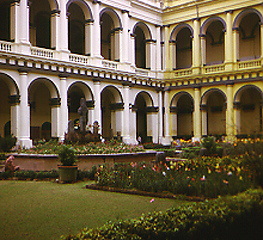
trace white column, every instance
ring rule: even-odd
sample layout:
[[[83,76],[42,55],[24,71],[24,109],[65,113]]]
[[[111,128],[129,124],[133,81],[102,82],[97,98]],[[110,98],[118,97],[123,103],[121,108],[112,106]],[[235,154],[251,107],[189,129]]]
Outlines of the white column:
[[[68,123],[68,111],[67,94],[67,77],[62,75],[60,77],[60,91],[61,89],[60,95],[61,99],[60,112],[60,124],[59,135],[60,141],[63,141],[65,138],[65,133],[67,133]]]
[[[192,54],[193,60],[192,59],[193,65],[193,73],[199,74],[200,73],[201,61],[201,46],[199,34],[200,34],[200,22],[199,18],[198,18],[194,20],[194,34],[192,42],[193,48]]]
[[[137,131],[136,126],[136,109],[131,109],[130,116],[130,129],[129,127],[130,133],[130,143],[132,144],[136,144],[138,143],[136,137],[136,129]]]
[[[16,43],[20,42],[19,41],[19,20],[20,22],[19,15],[19,4],[16,0],[15,2],[11,3],[10,14],[10,30],[11,28],[10,38]]]
[[[120,58],[120,61],[124,63],[128,63],[129,61],[129,51],[130,46],[129,35],[129,24],[128,26],[129,18],[129,12],[124,10],[123,13],[123,24],[122,39],[122,43],[120,47],[120,51],[122,54]],[[127,47],[128,45],[129,47]]]
[[[131,65],[134,67],[136,66],[135,63],[135,36],[134,34],[130,34],[131,41],[129,42],[131,43],[130,46],[129,51],[130,49],[129,53]]]
[[[152,119],[148,119],[151,121],[151,134],[153,143],[158,143],[158,128],[155,126],[158,126],[158,113],[159,112],[155,111],[151,113],[150,114],[150,118]]]
[[[170,145],[172,140],[170,133],[170,116],[169,112],[170,108],[169,96],[169,92],[165,91],[164,94],[164,111],[165,109],[164,118],[164,135],[163,144],[166,145]]]
[[[238,28],[234,28],[233,31],[234,31],[233,34],[233,58],[234,62],[237,62],[239,59],[239,30]]]
[[[260,28],[260,39],[261,53],[261,58],[263,58],[263,23],[261,23]]]
[[[59,49],[57,50],[61,50],[63,52],[67,53],[69,52],[68,47],[68,19],[66,5],[67,0],[61,0],[60,10],[61,10],[60,14],[60,18],[59,35],[59,39],[58,37],[59,45]]]
[[[159,125],[158,123],[159,131],[159,143],[161,143],[164,135],[163,122],[164,115],[163,112],[163,92],[160,90],[158,94],[159,111],[158,113],[159,115]]]
[[[155,58],[156,64],[155,62],[156,66],[156,71],[161,71],[162,63],[161,64],[162,59],[161,57],[162,53],[161,55],[162,50],[161,45],[161,28],[158,24],[158,26],[156,26],[156,49]]]
[[[94,2],[93,14],[94,18],[94,24],[92,30],[92,36],[93,42],[92,40],[93,46],[92,45],[93,52],[93,57],[102,58],[101,55],[101,33],[100,16],[100,6],[98,2]]]
[[[53,10],[51,13],[51,48],[58,49],[60,49],[59,43],[60,45],[59,36],[59,26],[60,28],[59,19],[60,11],[58,10]]]
[[[201,52],[202,64],[203,66],[206,65],[206,35],[202,34],[204,35],[201,35]]]
[[[14,100],[16,101],[12,101],[11,104],[11,134],[15,136],[16,137],[20,136],[19,135],[19,125],[20,121],[19,116],[19,107],[20,97],[19,95],[15,95],[18,97],[15,99]]]
[[[177,55],[176,50],[176,41],[174,40],[169,42],[170,44],[171,59],[172,63],[172,68],[175,69],[177,68],[176,55]]]
[[[194,91],[194,113],[193,117],[194,123],[194,137],[193,141],[200,141],[201,137],[202,137],[201,128],[201,115],[200,106],[201,96],[201,92],[200,88],[195,88]]]
[[[27,72],[20,72],[20,88],[21,96],[19,116],[20,121],[18,133],[18,144],[22,147],[28,148],[32,147],[32,140],[30,140],[30,107],[28,103],[28,77]]]
[[[234,126],[234,122],[233,99],[233,84],[228,84],[227,87],[227,103],[226,120],[226,130],[227,140],[230,141],[234,141],[235,139]]]
[[[130,102],[129,98],[130,86],[126,85],[124,85],[123,88],[123,93],[124,105],[124,109],[122,112],[123,115],[122,120],[123,120],[122,125],[122,132],[123,142],[128,143],[130,143]]]
[[[240,107],[241,103],[239,102],[234,102],[234,116],[235,120],[234,118],[235,130],[235,135],[237,135],[241,134],[241,105]]]
[[[172,69],[171,57],[169,40],[170,36],[169,31],[169,25],[167,25],[166,27],[165,25],[164,34],[164,40],[165,38],[164,45],[164,59],[165,57],[164,65],[165,63],[164,69],[168,70],[166,71],[171,71]]]
[[[18,32],[17,31],[18,37],[19,47],[19,51],[24,54],[31,54],[30,49],[29,30],[29,10],[28,1],[26,0],[22,0],[20,1],[19,12],[19,19],[17,28]]]
[[[92,49],[93,44],[92,39],[93,41],[92,34],[93,20],[89,19],[87,21],[86,19],[85,28],[85,54],[89,56],[93,55],[92,54],[93,48]]]
[[[151,54],[152,51],[151,46],[152,44],[151,40],[146,40],[146,69],[150,69],[152,68],[151,63],[151,56],[152,52]]]
[[[60,118],[60,113],[59,115],[60,110],[59,112],[60,109],[58,105],[53,105],[55,106],[51,106],[51,137],[55,138],[60,137],[59,134]]]
[[[122,40],[121,42],[122,36],[122,31],[121,29],[117,29],[114,33],[114,59],[112,59],[119,62],[122,58],[122,54],[120,50],[122,48],[121,44],[122,46]]]
[[[226,14],[226,25],[225,42],[225,63],[230,66],[228,67],[227,65],[228,70],[232,70],[232,66],[229,65],[232,63],[233,63],[233,40],[232,23],[232,11],[228,11]]]
[[[102,123],[101,114],[101,96],[100,92],[101,90],[100,81],[95,81],[94,79],[94,97],[95,101],[94,114],[94,121],[97,121],[99,123],[100,127],[99,133],[101,133],[101,127]]]
[[[206,103],[205,105],[202,105],[201,108],[202,125],[202,136],[205,135],[209,134],[208,133],[208,111]]]

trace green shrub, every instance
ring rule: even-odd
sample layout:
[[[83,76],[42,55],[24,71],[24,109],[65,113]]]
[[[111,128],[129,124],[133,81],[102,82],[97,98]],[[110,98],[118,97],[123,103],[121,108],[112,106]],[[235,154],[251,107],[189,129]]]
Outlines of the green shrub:
[[[4,152],[10,152],[10,151],[16,144],[17,139],[16,138],[12,136],[2,137],[0,135],[0,153],[1,151]]]
[[[84,229],[78,234],[74,236],[62,236],[61,240],[109,239],[122,239],[133,240],[137,239],[144,240],[148,239],[155,240],[183,239],[186,240],[205,240],[216,239],[220,240],[231,239],[239,239],[244,240],[248,239],[259,240],[263,238],[263,190],[250,190],[246,192],[232,197],[227,197],[196,203],[192,203],[175,208],[162,212],[154,212],[146,215],[142,215],[139,219],[119,221],[114,223],[110,222],[99,228],[95,229]]]

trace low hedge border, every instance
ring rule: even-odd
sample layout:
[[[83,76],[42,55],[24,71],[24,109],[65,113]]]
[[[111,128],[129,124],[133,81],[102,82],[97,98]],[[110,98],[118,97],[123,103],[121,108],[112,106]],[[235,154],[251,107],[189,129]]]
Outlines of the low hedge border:
[[[214,239],[221,240],[239,239],[244,240],[251,239],[256,240],[263,239],[263,190],[249,190],[244,193],[239,194],[235,196],[222,197],[214,200],[208,200],[204,202],[192,203],[162,212],[155,212],[143,215],[139,219],[131,220],[126,220],[115,222],[110,222],[101,227],[94,229],[83,229],[78,235],[61,236],[61,240],[108,239],[144,240],[148,239],[155,240],[183,239],[184,240],[209,240]]]
[[[46,180],[57,179],[59,176],[57,169],[52,171],[18,171],[13,173],[9,172],[0,172],[0,180],[6,180],[10,179],[19,180]],[[88,179],[93,180],[96,172],[96,168],[93,168],[89,171],[78,171],[77,180],[79,180]]]

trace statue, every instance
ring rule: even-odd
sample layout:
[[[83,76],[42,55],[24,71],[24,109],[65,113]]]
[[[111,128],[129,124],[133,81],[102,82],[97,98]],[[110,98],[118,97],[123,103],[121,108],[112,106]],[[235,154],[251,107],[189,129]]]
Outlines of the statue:
[[[80,107],[78,109],[78,113],[80,116],[79,122],[80,126],[80,131],[81,133],[85,133],[86,131],[86,127],[88,119],[88,109],[86,105],[86,101],[85,98],[81,98],[80,101]]]

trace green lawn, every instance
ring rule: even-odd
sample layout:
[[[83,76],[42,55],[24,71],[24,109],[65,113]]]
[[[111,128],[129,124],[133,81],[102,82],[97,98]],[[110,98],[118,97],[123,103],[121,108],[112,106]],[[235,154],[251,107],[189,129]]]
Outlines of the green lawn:
[[[90,190],[84,188],[86,183],[82,182],[74,184],[59,184],[51,182],[19,181],[0,181],[0,239],[3,240],[47,240],[58,239],[62,235],[75,234],[85,227],[92,228],[100,226],[111,219],[113,221],[119,219],[134,218],[139,216],[143,213],[162,210],[181,204],[186,203],[182,201],[155,198],[154,202],[150,202],[151,197],[146,197],[116,193]]]

